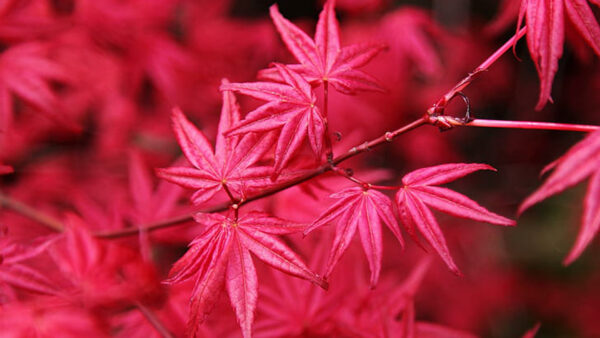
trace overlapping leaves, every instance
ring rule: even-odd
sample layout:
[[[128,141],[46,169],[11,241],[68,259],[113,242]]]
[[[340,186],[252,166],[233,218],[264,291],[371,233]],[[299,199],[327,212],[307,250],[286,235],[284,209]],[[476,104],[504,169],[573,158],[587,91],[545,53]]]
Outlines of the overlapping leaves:
[[[589,177],[590,179],[587,192],[584,201],[584,211],[581,228],[573,247],[565,259],[563,264],[570,264],[579,257],[597,233],[600,226],[600,131],[596,131],[572,147],[568,152],[548,166],[545,170],[553,170],[552,174],[547,178],[543,185],[527,198],[521,205],[519,209],[520,213],[537,203],[570,187]]]
[[[56,238],[40,238],[29,244],[18,243],[7,238],[0,234],[0,283],[5,283],[12,286],[40,293],[49,294],[56,294],[57,290],[53,285],[52,281],[39,271],[27,265],[25,261],[41,254],[54,242]]]
[[[250,337],[257,297],[258,280],[250,252],[269,265],[291,275],[308,280],[324,288],[328,288],[326,282],[307,267],[298,255],[273,235],[285,234],[301,231],[303,225],[295,224],[258,212],[252,212],[236,220],[219,214],[207,214],[199,213],[194,217],[197,222],[206,226],[206,231],[192,242],[188,251],[172,268],[168,283],[178,283],[194,277],[196,281],[192,295],[189,328],[192,334],[210,311],[212,306],[216,301],[224,283],[240,324],[244,337]]]
[[[174,167],[157,170],[157,174],[163,178],[180,185],[197,190],[191,200],[196,204],[202,204],[213,197],[227,185],[228,189],[240,199],[253,189],[257,187],[265,187],[271,184],[269,178],[271,170],[269,167],[253,166],[270,147],[272,143],[272,137],[268,134],[245,133],[241,136],[224,137],[224,133],[240,121],[240,114],[233,92],[223,91],[223,104],[215,148],[214,150],[203,133],[196,128],[183,114],[179,109],[173,109],[173,127],[184,154],[194,168],[184,167]],[[223,86],[229,83],[224,79]]]
[[[301,76],[284,65],[274,64],[284,83],[262,82],[221,84],[221,90],[233,90],[268,102],[248,114],[243,121],[234,124],[227,133],[228,137],[256,132],[262,133],[274,130],[280,130],[275,152],[274,175],[278,175],[300,147],[304,138],[308,137],[312,149],[316,157],[320,158],[323,151],[323,140],[326,122],[316,105],[316,97],[309,83]]]
[[[527,23],[527,42],[529,50],[538,72],[540,79],[540,95],[536,106],[538,110],[543,108],[547,101],[551,99],[551,92],[553,79],[558,67],[558,61],[562,55],[565,32],[565,15],[589,46],[600,56],[600,28],[592,10],[586,0],[521,0],[521,7],[519,15],[519,26],[524,17]],[[597,0],[592,0],[593,4],[600,5]]]
[[[271,17],[287,47],[300,64],[288,66],[313,84],[317,85],[324,82],[330,83],[340,92],[351,95],[360,90],[383,91],[383,87],[374,78],[363,72],[356,69],[366,64],[381,51],[386,48],[384,44],[374,43],[355,44],[345,47],[340,47],[339,24],[335,16],[335,0],[328,0],[320,14],[316,29],[314,40],[292,23],[283,17],[279,11],[277,5],[271,6],[270,11]],[[272,68],[263,71],[258,75],[263,78],[281,81],[281,76]]]

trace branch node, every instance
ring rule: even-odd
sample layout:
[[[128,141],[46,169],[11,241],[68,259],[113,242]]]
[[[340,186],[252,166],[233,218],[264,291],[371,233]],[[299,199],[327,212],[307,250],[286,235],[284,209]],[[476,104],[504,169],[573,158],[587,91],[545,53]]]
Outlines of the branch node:
[[[391,142],[393,139],[393,134],[389,131],[385,133],[384,137],[386,141]]]

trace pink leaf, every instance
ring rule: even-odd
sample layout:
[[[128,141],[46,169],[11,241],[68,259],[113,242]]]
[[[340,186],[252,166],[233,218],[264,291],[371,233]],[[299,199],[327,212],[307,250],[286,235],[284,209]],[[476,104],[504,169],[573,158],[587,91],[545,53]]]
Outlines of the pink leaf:
[[[593,13],[586,0],[568,0],[564,2],[567,14],[583,38],[594,51],[598,55],[600,56],[600,27]]]
[[[184,115],[179,108],[174,108],[172,113],[173,127],[179,143],[187,159],[197,168],[203,168],[212,174],[216,174],[216,165],[214,158],[212,147],[206,138]]]
[[[249,227],[248,229],[240,229],[238,232],[240,242],[260,259],[266,263],[284,272],[310,281],[320,286],[325,289],[328,287],[326,282],[317,275],[310,271],[298,256],[282,242],[271,236]]]
[[[438,224],[430,210],[426,207],[424,203],[411,193],[407,191],[405,194],[404,203],[400,208],[404,208],[411,219],[416,225],[420,232],[437,252],[447,265],[449,269],[458,275],[460,275],[460,271],[454,262],[447,246],[444,236],[440,229]]]
[[[57,290],[53,285],[54,283],[44,274],[22,264],[8,264],[4,261],[0,267],[0,283],[7,283],[13,286],[35,292],[46,294],[57,294]]]
[[[358,224],[358,217],[361,212],[360,208],[347,208],[339,219],[337,225],[333,244],[329,256],[326,268],[325,277],[328,278],[332,272],[334,267],[340,259],[342,255],[348,247],[356,231]]]
[[[523,202],[519,208],[520,213],[542,200],[554,195],[579,182],[596,170],[600,164],[600,132],[597,131],[589,135],[570,149],[559,160],[554,162],[554,170],[541,187],[539,188]]]
[[[274,64],[285,84],[264,82],[223,84],[220,90],[232,90],[269,102],[249,113],[244,120],[234,126],[226,133],[230,136],[253,132],[261,133],[273,130],[280,130],[275,153],[274,177],[278,176],[285,166],[298,151],[304,139],[308,136],[311,147],[316,158],[320,159],[323,148],[323,140],[325,129],[325,121],[316,105],[316,97],[310,85],[303,77],[284,65]]]
[[[489,223],[510,226],[515,226],[515,221],[509,219],[491,212],[484,208],[474,201],[463,195],[447,188],[428,186],[419,186],[412,189],[412,193],[428,205],[434,208],[457,217],[466,218]]]
[[[584,211],[582,224],[575,243],[573,247],[564,261],[564,265],[569,265],[579,257],[583,251],[590,243],[597,233],[600,228],[600,171],[596,171],[591,178],[584,202]]]
[[[203,204],[212,198],[226,186],[236,199],[242,199],[249,191],[258,187],[264,188],[269,187],[274,183],[269,179],[268,167],[252,167],[271,148],[273,141],[273,135],[266,133],[237,136],[230,135],[226,137],[224,133],[240,120],[238,105],[232,92],[224,90],[222,95],[223,101],[215,150],[215,153],[203,133],[198,130],[188,121],[180,110],[174,109],[173,118],[174,129],[183,152],[195,168],[181,167],[174,167],[156,170],[158,176],[172,182],[188,188],[197,189],[191,198],[194,204]],[[231,84],[226,80],[222,80],[222,86],[226,87]]]
[[[355,69],[366,64],[385,47],[380,44],[367,44],[353,45],[342,48],[340,45],[339,26],[334,9],[335,0],[328,0],[319,16],[314,40],[281,15],[274,4],[270,9],[271,16],[285,44],[301,65],[288,65],[313,84],[331,82],[336,90],[349,95],[355,94],[357,90],[385,91],[375,79]],[[265,70],[260,72],[260,78],[277,81],[282,81],[282,74],[278,74],[272,70]]]
[[[231,303],[235,310],[238,321],[242,329],[242,333],[245,338],[251,337],[252,327],[257,298],[257,293],[258,283],[255,269],[250,254],[246,248],[242,246],[236,234],[234,237],[226,274],[227,278],[226,284]]]
[[[351,242],[358,226],[361,242],[371,270],[371,288],[376,286],[381,268],[382,252],[382,237],[381,226],[382,220],[397,238],[402,246],[403,241],[392,211],[392,204],[388,197],[374,189],[366,190],[360,187],[352,187],[333,194],[330,197],[339,199],[316,219],[304,232],[304,235],[331,221],[338,218],[334,242],[329,257],[326,270],[326,277],[330,275],[333,269]]]
[[[270,14],[272,19],[284,42],[288,48],[303,65],[309,65],[313,68],[317,69],[322,68],[319,57],[316,53],[316,46],[312,39],[296,26],[280,14],[278,10],[278,6],[276,4],[270,7]]]
[[[381,222],[375,206],[366,198],[362,200],[361,213],[358,226],[361,242],[368,261],[371,274],[370,284],[371,288],[374,288],[378,281],[381,268],[382,252],[383,252],[382,243]]]
[[[525,333],[522,337],[523,338],[534,338],[537,334],[541,326],[541,322],[537,322],[533,327],[526,332]]]
[[[322,11],[320,14],[315,33],[315,44],[320,53],[318,54],[322,59],[323,69],[326,73],[330,71],[335,61],[340,48],[339,25],[335,16],[334,6],[335,2],[334,0],[330,0],[325,3]]]
[[[492,167],[485,164],[480,164],[454,163],[452,164],[445,164],[416,170],[404,176],[402,180],[402,183],[407,186],[428,185],[436,185],[448,183],[478,170],[496,170]]]
[[[438,253],[452,271],[460,275],[460,273],[451,256],[444,237],[435,218],[427,206],[430,206],[443,212],[459,217],[482,221],[500,225],[512,226],[516,222],[491,212],[484,208],[474,201],[463,195],[446,188],[431,186],[450,182],[478,170],[496,170],[487,164],[475,164],[457,163],[440,165],[416,170],[404,176],[402,180],[404,187],[399,190],[396,195],[396,201],[402,222],[411,236],[420,246],[415,231],[416,227],[427,241]]]

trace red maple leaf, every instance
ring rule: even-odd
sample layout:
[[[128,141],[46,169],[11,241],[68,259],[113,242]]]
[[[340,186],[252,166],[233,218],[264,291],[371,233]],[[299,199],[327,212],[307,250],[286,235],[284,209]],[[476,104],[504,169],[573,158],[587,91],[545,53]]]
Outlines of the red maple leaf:
[[[385,91],[377,80],[363,72],[356,69],[366,64],[381,51],[387,47],[383,44],[370,43],[356,44],[341,48],[340,43],[339,24],[336,18],[334,8],[335,0],[328,0],[320,14],[316,29],[314,40],[296,26],[281,15],[276,4],[270,7],[271,17],[288,49],[300,63],[289,67],[300,74],[310,82],[316,85],[323,83],[331,83],[335,89],[344,94],[353,94],[358,90]],[[280,81],[281,77],[274,68],[270,68],[260,72],[258,77]]]
[[[202,323],[216,301],[223,286],[225,283],[231,303],[235,310],[244,337],[250,337],[257,297],[258,287],[257,276],[250,252],[269,265],[284,272],[310,281],[326,289],[328,284],[320,277],[312,272],[293,251],[273,235],[286,234],[301,231],[305,225],[292,223],[258,212],[251,212],[236,220],[219,214],[196,213],[195,220],[207,227],[204,233],[191,242],[190,248],[182,258],[175,263],[169,275],[168,283],[177,283],[193,278],[197,281],[192,292],[190,320],[188,324],[188,331],[193,334],[198,324]]]
[[[569,149],[565,154],[545,168],[543,172],[552,169],[552,173],[541,186],[522,203],[519,209],[520,213],[535,204],[572,186],[589,177],[590,181],[584,201],[583,217],[580,231],[573,247],[565,259],[563,264],[569,264],[576,260],[590,243],[600,228],[600,131],[596,131]]]
[[[527,23],[527,42],[529,50],[540,78],[540,95],[536,106],[537,110],[542,109],[548,100],[551,100],[551,92],[553,79],[558,67],[558,61],[562,55],[564,38],[565,22],[565,12],[570,21],[575,27],[581,36],[600,57],[600,27],[591,9],[586,0],[522,0],[519,16],[519,27],[524,17]],[[600,5],[597,0],[592,0],[596,5]]]
[[[31,267],[27,266],[24,262],[41,254],[55,241],[57,237],[50,238],[46,237],[41,237],[28,244],[16,242],[7,237],[0,235],[0,284],[6,283],[12,286],[40,293],[49,294],[57,294],[58,290],[53,285],[53,281],[41,272]]]
[[[74,130],[80,129],[75,123],[58,114],[59,102],[49,83],[53,81],[68,82],[68,77],[61,66],[47,58],[48,46],[42,43],[30,42],[11,47],[0,55],[0,131],[5,131],[12,125],[14,112],[13,107],[13,95],[18,97],[38,110],[49,118]]]
[[[343,280],[338,283],[332,283],[333,288],[325,291],[314,284],[310,284],[296,278],[293,278],[271,269],[272,280],[263,284],[260,289],[261,300],[257,309],[258,314],[254,335],[258,337],[320,337],[335,336],[336,328],[335,322],[338,314],[344,307],[348,294],[357,286],[354,279],[346,279],[347,274],[339,275]],[[323,236],[317,241],[295,241],[296,246],[302,249],[301,252],[310,252],[310,259],[307,265],[314,269],[321,267],[325,262],[328,249],[329,236]],[[358,265],[351,264],[352,272]]]
[[[173,110],[173,126],[176,136],[185,156],[194,167],[174,167],[157,170],[158,176],[185,187],[197,189],[191,200],[196,204],[204,203],[225,187],[239,199],[243,198],[249,190],[258,187],[265,187],[271,184],[270,177],[271,167],[251,167],[270,148],[272,141],[271,135],[265,134],[248,133],[242,136],[225,137],[224,132],[240,121],[239,109],[234,94],[228,91],[223,91],[223,104],[215,148],[214,150],[203,133],[187,120],[181,111],[177,108]],[[228,85],[228,81],[224,80],[222,86]]]
[[[323,139],[325,131],[325,120],[316,105],[316,97],[309,83],[301,76],[284,65],[274,64],[285,84],[269,82],[235,83],[221,85],[221,90],[233,90],[268,102],[248,114],[244,120],[236,124],[225,134],[232,136],[254,132],[264,132],[281,129],[275,152],[274,175],[278,175],[300,147],[303,139],[307,136],[310,142],[311,147],[316,157],[320,158],[323,151]]]
[[[153,265],[142,261],[137,253],[128,247],[111,242],[101,241],[96,238],[89,232],[87,224],[79,217],[73,214],[67,214],[64,222],[65,230],[50,251],[51,255],[59,273],[64,277],[63,281],[69,281],[63,287],[65,294],[69,295],[74,302],[80,302],[90,307],[99,306],[116,305],[122,302],[130,302],[141,298],[157,291],[158,281]]]
[[[392,204],[389,198],[380,192],[372,189],[366,190],[360,187],[352,187],[333,194],[330,197],[340,199],[329,208],[304,231],[305,235],[319,227],[338,218],[336,233],[326,268],[325,277],[328,277],[348,246],[358,228],[363,248],[368,260],[371,273],[370,284],[373,289],[379,278],[382,256],[382,243],[381,222],[385,223],[403,246],[403,240],[400,233],[398,225],[393,213]]]
[[[415,225],[427,241],[437,252],[451,270],[457,274],[460,273],[451,256],[444,237],[437,222],[428,206],[457,217],[467,218],[499,225],[512,226],[516,222],[491,212],[467,197],[450,189],[433,186],[450,182],[478,170],[496,170],[487,164],[470,164],[458,163],[456,164],[447,164],[424,168],[416,170],[404,176],[402,180],[404,186],[396,193],[396,200],[401,220],[410,235],[418,242],[415,232]]]
[[[423,337],[474,338],[474,334],[433,323],[416,320],[415,297],[429,268],[431,260],[426,258],[418,262],[402,283],[394,282],[391,287],[386,287],[377,291],[371,291],[360,304],[354,315],[349,317],[353,321],[346,326],[353,332],[349,336],[374,337],[400,337],[404,338]]]
[[[0,331],[4,337],[88,337],[107,338],[112,336],[109,331],[106,321],[102,320],[98,314],[91,311],[80,306],[65,304],[63,300],[57,299],[38,299],[31,301],[18,301],[5,304],[0,308]]]

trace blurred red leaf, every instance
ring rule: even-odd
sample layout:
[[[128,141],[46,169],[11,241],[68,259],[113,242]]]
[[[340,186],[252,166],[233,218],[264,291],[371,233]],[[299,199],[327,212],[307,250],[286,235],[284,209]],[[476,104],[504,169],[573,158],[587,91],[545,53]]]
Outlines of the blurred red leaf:
[[[568,265],[577,259],[594,238],[600,227],[600,130],[592,133],[571,148],[562,156],[548,166],[545,170],[553,170],[551,174],[541,186],[524,201],[519,208],[519,214],[533,205],[574,185],[589,177],[590,181],[584,202],[584,213],[580,230],[575,243],[573,247],[565,259],[564,264]]]

